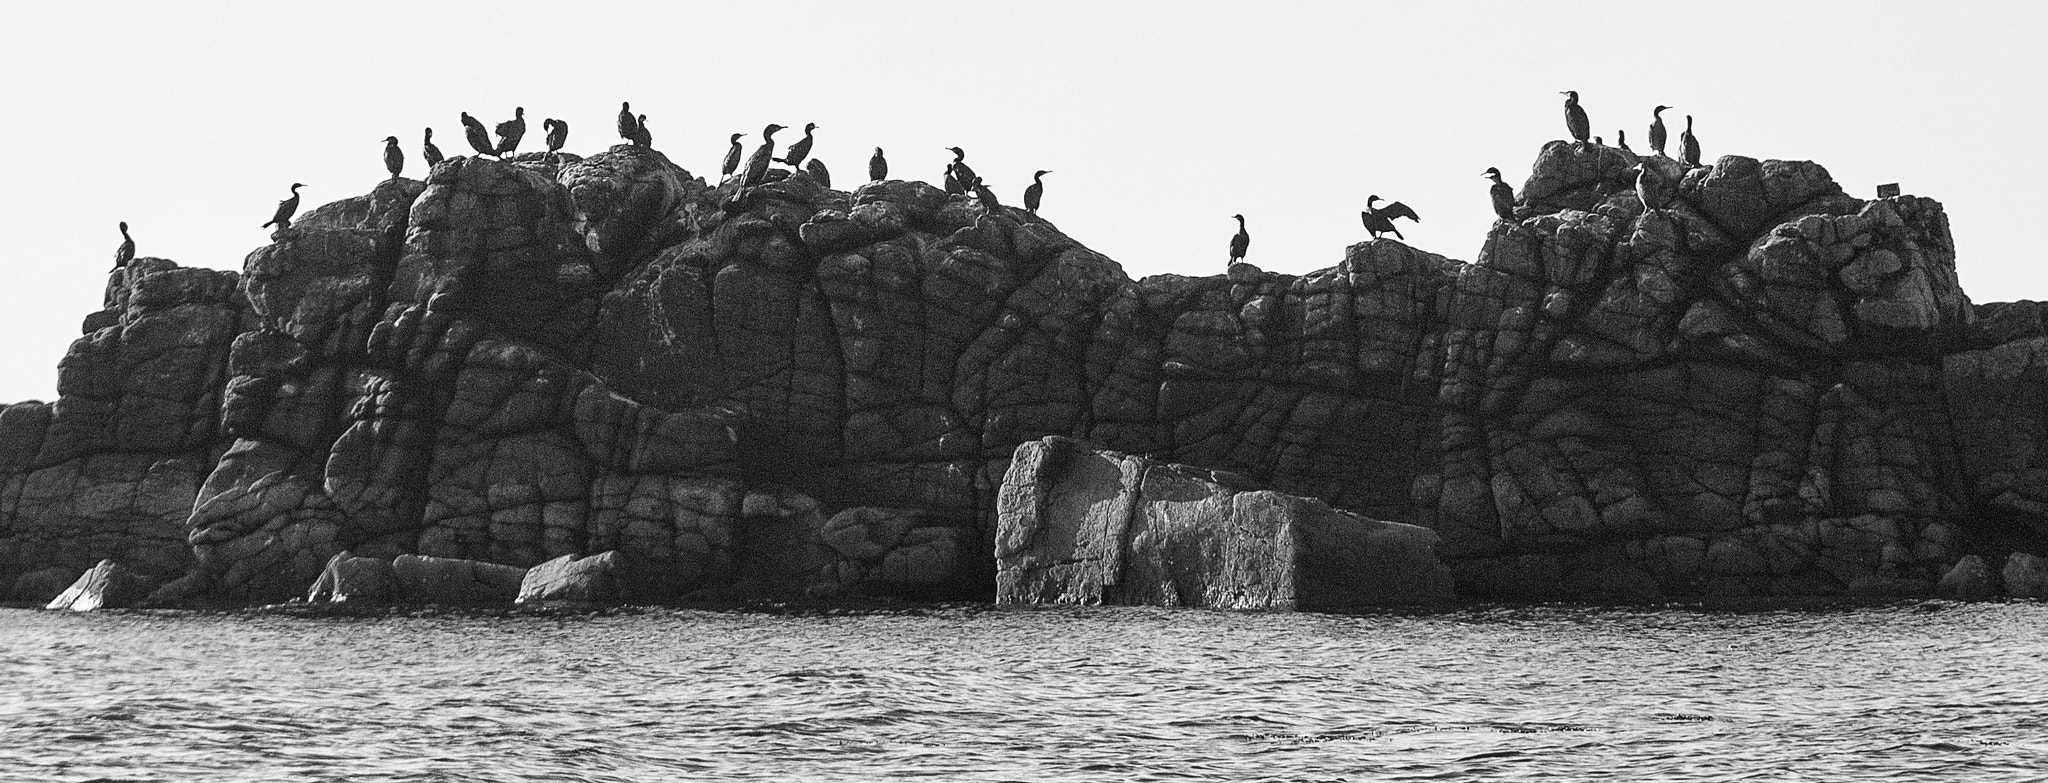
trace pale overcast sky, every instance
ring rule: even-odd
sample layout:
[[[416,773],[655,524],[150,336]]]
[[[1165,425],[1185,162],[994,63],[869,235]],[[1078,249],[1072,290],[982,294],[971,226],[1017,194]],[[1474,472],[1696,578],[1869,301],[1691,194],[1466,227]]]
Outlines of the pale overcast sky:
[[[750,149],[763,125],[819,123],[815,152],[843,184],[861,180],[872,147],[887,148],[893,177],[937,180],[955,144],[999,193],[1014,201],[1035,169],[1049,169],[1043,213],[1071,236],[1122,263],[1132,275],[1219,273],[1240,211],[1254,236],[1249,262],[1294,274],[1334,265],[1365,234],[1356,215],[1371,193],[1412,205],[1424,222],[1401,228],[1413,246],[1470,261],[1492,220],[1482,170],[1497,165],[1518,186],[1543,143],[1564,136],[1559,90],[1579,90],[1598,136],[1624,129],[1643,152],[1651,106],[1670,103],[1673,141],[1690,113],[1708,160],[1724,154],[1819,161],[1859,197],[1888,181],[1947,204],[1966,290],[1976,302],[2048,297],[2048,270],[2029,236],[2040,215],[2028,199],[2043,179],[2048,26],[2040,3],[1268,3],[506,3],[52,3],[10,7],[0,38],[2,140],[15,172],[0,197],[0,256],[11,282],[0,290],[0,401],[54,397],[56,365],[85,315],[98,307],[122,220],[129,222],[142,254],[231,270],[268,238],[261,225],[292,182],[304,182],[305,208],[365,192],[384,177],[381,138],[399,135],[417,178],[419,130],[432,125],[446,154],[465,154],[459,112],[493,124],[526,107],[529,149],[540,148],[542,117],[571,123],[568,150],[589,155],[616,142],[611,121],[622,99],[648,114],[656,147],[694,173],[715,175],[729,133],[745,131]]]

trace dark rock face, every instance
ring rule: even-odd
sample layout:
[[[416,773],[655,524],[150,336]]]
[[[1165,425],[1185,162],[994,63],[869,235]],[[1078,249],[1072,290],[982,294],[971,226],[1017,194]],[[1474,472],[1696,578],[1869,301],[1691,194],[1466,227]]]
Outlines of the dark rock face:
[[[1020,445],[1002,486],[998,508],[996,600],[1000,603],[1053,603],[1182,606],[1228,609],[1335,609],[1448,601],[1454,597],[1451,572],[1436,555],[1437,535],[1426,528],[1367,519],[1333,509],[1323,502],[1252,488],[1245,478],[1093,449],[1071,439],[1052,437]]]
[[[1669,208],[1645,210],[1631,185],[1629,152],[1558,142],[1543,149],[1513,222],[1496,222],[1477,261],[1465,264],[1384,240],[1354,245],[1339,266],[1296,277],[1240,265],[1223,276],[1130,278],[1038,217],[897,180],[834,192],[799,174],[745,191],[709,187],[650,149],[623,145],[597,155],[448,160],[430,175],[310,211],[232,275],[137,259],[64,360],[59,400],[0,409],[0,585],[46,565],[82,570],[104,557],[235,600],[276,600],[301,593],[336,552],[464,558],[524,568],[567,555],[617,551],[645,594],[850,592],[993,597],[996,495],[1016,445],[1052,435],[1248,476],[1265,486],[1370,516],[1434,528],[1465,595],[1516,597],[1930,590],[1962,554],[2048,553],[2043,312],[2030,302],[1973,308],[1958,286],[1946,216],[1931,199],[1852,199],[1815,164],[1727,157],[1692,171],[1650,158],[1675,183]]]

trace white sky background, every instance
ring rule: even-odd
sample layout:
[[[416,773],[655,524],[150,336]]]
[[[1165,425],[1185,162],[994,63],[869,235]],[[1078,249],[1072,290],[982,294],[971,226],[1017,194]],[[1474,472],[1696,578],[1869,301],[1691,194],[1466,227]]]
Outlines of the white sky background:
[[[530,126],[522,150],[544,149],[541,118],[570,121],[569,151],[589,155],[616,143],[612,120],[622,99],[648,115],[656,147],[691,172],[714,178],[731,132],[751,149],[762,126],[820,124],[815,149],[843,190],[862,180],[871,148],[886,147],[893,177],[937,181],[953,145],[1013,205],[1036,168],[1049,169],[1043,214],[1076,239],[1120,262],[1132,275],[1220,273],[1237,212],[1248,216],[1251,263],[1294,274],[1334,265],[1365,234],[1356,216],[1369,193],[1410,204],[1424,222],[1400,225],[1412,246],[1470,261],[1492,220],[1482,169],[1497,165],[1517,187],[1543,143],[1565,136],[1559,90],[1579,90],[1596,133],[1612,144],[1617,127],[1645,154],[1650,107],[1665,102],[1673,147],[1690,113],[1708,161],[1725,154],[1818,161],[1858,197],[1889,181],[1945,202],[1959,251],[1960,279],[1975,302],[2048,297],[2048,261],[2030,242],[2048,164],[2038,151],[2048,136],[2048,4],[1886,2],[1698,4],[1199,3],[733,3],[450,3],[446,4],[62,3],[9,7],[0,21],[0,147],[10,152],[10,175],[0,194],[0,402],[54,396],[56,366],[84,316],[99,306],[121,219],[129,222],[141,255],[230,270],[268,239],[263,224],[293,181],[306,183],[303,209],[366,192],[384,177],[381,138],[397,134],[408,152],[407,176],[420,177],[419,130],[431,125],[445,154],[466,154],[460,111],[493,125],[524,105]]]

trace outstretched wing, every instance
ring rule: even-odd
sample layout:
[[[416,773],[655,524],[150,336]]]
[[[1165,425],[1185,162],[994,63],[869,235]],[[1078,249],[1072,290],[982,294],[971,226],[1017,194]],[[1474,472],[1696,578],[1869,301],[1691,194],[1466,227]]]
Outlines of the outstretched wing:
[[[1392,202],[1378,211],[1390,220],[1396,218],[1405,217],[1419,223],[1419,215],[1411,208],[1400,202]]]

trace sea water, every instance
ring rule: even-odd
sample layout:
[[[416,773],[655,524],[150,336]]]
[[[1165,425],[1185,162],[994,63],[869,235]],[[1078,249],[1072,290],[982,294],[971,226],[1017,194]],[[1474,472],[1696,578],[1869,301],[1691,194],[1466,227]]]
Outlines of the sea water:
[[[1428,613],[1333,615],[1118,608],[1026,609],[957,606],[854,612],[641,611],[549,616],[430,613],[347,618],[177,612],[71,614],[0,609],[0,781],[610,781],[923,779],[1017,781],[1274,780],[2012,780],[2048,778],[2048,604],[1907,602],[1903,604],[1736,610],[1695,608],[1467,607]]]

